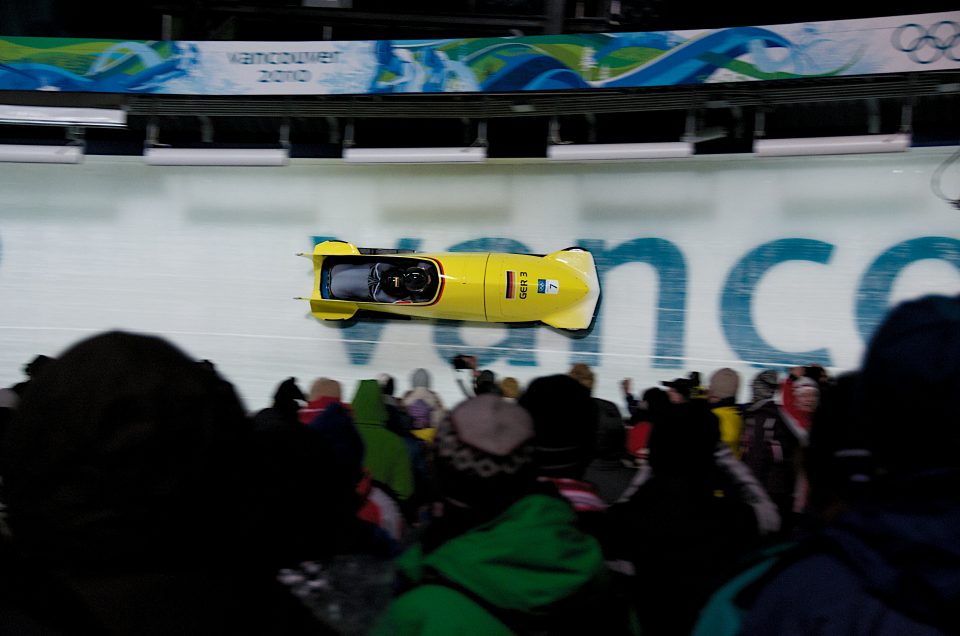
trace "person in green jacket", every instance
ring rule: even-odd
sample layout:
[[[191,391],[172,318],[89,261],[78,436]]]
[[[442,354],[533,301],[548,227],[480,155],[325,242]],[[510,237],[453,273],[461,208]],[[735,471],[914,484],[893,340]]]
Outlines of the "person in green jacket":
[[[360,381],[351,405],[355,425],[363,440],[365,448],[364,466],[368,469],[374,480],[387,487],[400,502],[407,499],[414,493],[414,479],[410,455],[403,440],[397,435],[386,428],[387,412],[384,405],[382,391],[377,381],[373,379]]]
[[[396,560],[399,593],[371,631],[374,636],[434,635],[448,634],[492,636],[531,633],[545,634],[631,633],[627,622],[607,610],[611,584],[598,541],[576,528],[576,514],[550,483],[538,482],[532,458],[533,422],[523,408],[490,393],[463,401],[438,428],[435,461],[442,513],[425,531],[423,537]]]

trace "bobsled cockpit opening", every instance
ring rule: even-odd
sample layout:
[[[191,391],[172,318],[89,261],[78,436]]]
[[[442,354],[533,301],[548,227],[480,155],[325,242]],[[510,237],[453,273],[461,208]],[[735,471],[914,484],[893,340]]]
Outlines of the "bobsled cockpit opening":
[[[440,276],[436,264],[428,259],[410,258],[378,258],[342,256],[333,256],[324,259],[321,274],[320,292],[324,299],[358,302],[393,303],[429,303],[436,297],[440,284]]]

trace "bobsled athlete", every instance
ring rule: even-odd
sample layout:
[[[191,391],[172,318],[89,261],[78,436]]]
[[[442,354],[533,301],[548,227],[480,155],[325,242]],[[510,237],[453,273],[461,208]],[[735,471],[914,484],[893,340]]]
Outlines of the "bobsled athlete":
[[[382,264],[378,264],[371,269],[369,285],[371,295],[377,302],[411,302],[426,289],[431,281],[430,271],[418,266],[404,268]]]
[[[415,302],[420,294],[424,293],[432,282],[432,275],[427,264],[403,267],[386,262],[379,262],[371,264],[339,264],[334,266],[331,273],[331,291],[336,298],[363,301],[371,300],[383,303]]]

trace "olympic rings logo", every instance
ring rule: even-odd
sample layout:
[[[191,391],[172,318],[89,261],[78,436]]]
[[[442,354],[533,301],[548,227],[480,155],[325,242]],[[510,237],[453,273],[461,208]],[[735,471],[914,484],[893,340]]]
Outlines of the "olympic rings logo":
[[[953,61],[960,61],[960,24],[954,21],[944,20],[934,24],[927,28],[915,23],[911,23],[899,26],[893,33],[891,38],[893,46],[898,50],[907,54],[912,61],[921,64],[929,64],[937,61],[944,57]]]

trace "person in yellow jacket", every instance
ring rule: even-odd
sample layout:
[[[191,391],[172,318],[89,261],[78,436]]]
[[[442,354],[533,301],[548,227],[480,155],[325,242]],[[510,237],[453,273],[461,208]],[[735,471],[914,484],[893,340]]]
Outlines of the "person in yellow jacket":
[[[726,443],[737,459],[741,457],[740,440],[743,427],[743,419],[736,400],[740,381],[738,373],[730,368],[722,368],[712,373],[707,391],[707,398],[713,412],[717,417],[719,421],[721,440]]]

